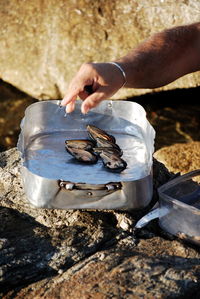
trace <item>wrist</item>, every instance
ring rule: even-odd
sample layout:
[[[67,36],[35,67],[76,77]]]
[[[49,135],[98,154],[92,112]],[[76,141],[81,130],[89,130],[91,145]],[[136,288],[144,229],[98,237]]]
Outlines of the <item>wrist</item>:
[[[126,85],[127,81],[126,73],[125,72],[123,68],[120,64],[121,63],[115,62],[107,62],[110,64],[114,65],[119,72],[120,72],[123,79],[123,83],[121,87],[119,88],[122,88]]]
[[[132,80],[134,76],[135,78],[135,70],[132,66],[132,62],[128,60],[128,61],[121,59],[117,60],[116,61],[116,62],[123,70],[126,76],[126,81],[125,86],[128,88],[132,87]]]

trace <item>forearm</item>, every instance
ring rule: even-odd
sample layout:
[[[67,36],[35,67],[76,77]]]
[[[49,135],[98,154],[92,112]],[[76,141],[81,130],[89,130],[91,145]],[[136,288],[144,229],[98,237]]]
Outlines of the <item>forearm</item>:
[[[65,96],[61,104],[66,107],[66,111],[69,113],[73,111],[75,106],[75,101],[78,95],[84,101],[81,107],[82,113],[86,113],[91,109],[97,106],[102,100],[107,99],[114,95],[123,85],[125,81],[124,74],[125,71],[126,81],[125,87],[140,88],[155,88],[165,85],[188,73],[200,70],[200,23],[178,27],[166,30],[160,33],[154,35],[145,41],[127,55],[115,61],[121,66],[122,70],[116,64],[104,63],[89,63],[83,64],[70,83]],[[89,85],[92,92],[89,94],[85,88]]]
[[[169,83],[186,74],[200,70],[200,23],[172,28],[156,34],[141,44],[127,55],[115,61],[120,64],[126,73],[127,81],[126,87],[139,88],[154,88],[162,86]]]

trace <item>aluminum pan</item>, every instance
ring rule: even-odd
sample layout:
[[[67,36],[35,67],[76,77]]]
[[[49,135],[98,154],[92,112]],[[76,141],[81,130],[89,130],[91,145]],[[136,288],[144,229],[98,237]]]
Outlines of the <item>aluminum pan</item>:
[[[88,196],[88,190],[74,190],[72,191],[60,189],[56,180],[51,180],[35,175],[29,171],[26,167],[22,167],[22,178],[25,192],[29,201],[33,206],[41,208],[75,209],[121,209],[125,210],[136,209],[141,209],[147,206],[151,200],[153,191],[152,180],[152,173],[144,178],[133,182],[122,182],[122,189],[112,192],[102,192],[98,194],[95,192],[89,192],[93,195]]]
[[[108,182],[131,181],[140,179],[150,174],[152,163],[153,142],[154,138],[154,131],[146,119],[145,112],[141,106],[135,103],[124,102],[120,101],[116,102],[106,102],[99,108],[95,109],[85,116],[80,113],[80,104],[76,105],[76,110],[65,117],[64,108],[60,108],[55,101],[47,101],[31,105],[26,112],[24,126],[24,146],[19,145],[24,157],[24,166],[33,173],[42,177],[54,180],[60,179],[65,180],[69,180],[76,183],[81,182],[95,184],[104,184]],[[65,150],[64,141],[67,139],[80,139],[89,138],[86,129],[86,124],[92,124],[105,130],[110,134],[114,135],[119,145],[123,151],[123,159],[127,162],[128,166],[122,173],[115,173],[107,171],[103,165],[100,158],[96,164],[90,165],[84,165],[74,160]]]
[[[58,208],[66,209],[81,208],[88,208],[113,209],[117,208],[128,209],[145,207],[150,202],[152,195],[152,155],[154,148],[154,140],[155,134],[154,130],[147,120],[145,111],[140,105],[132,102],[116,101],[105,101],[99,106],[85,116],[80,113],[80,101],[77,102],[75,111],[65,117],[65,113],[64,108],[57,105],[57,101],[46,101],[33,104],[26,109],[24,118],[21,125],[21,132],[18,143],[18,148],[23,159],[22,177],[26,194],[30,202],[37,207]],[[100,160],[97,164],[88,166],[75,163],[65,150],[64,143],[64,139],[82,138],[86,137],[86,124],[93,124],[105,130],[116,137],[118,143],[122,148],[124,152],[123,158],[128,162],[128,168],[120,174],[112,173],[105,170]],[[112,182],[122,182],[122,189],[115,192],[111,191],[104,192],[100,196],[98,191],[92,192],[92,196],[87,196],[87,191],[79,191],[75,190],[67,192],[58,187],[58,180],[61,179],[77,183],[98,184]]]

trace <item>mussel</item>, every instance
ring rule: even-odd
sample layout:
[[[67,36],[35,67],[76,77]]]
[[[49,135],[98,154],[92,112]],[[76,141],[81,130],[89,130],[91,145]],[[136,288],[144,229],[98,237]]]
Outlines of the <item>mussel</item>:
[[[97,147],[104,148],[112,148],[116,150],[117,152],[118,150],[119,156],[122,156],[123,153],[121,149],[117,144],[104,139],[98,138],[96,138]]]
[[[127,166],[127,165],[126,161],[125,161],[117,155],[115,154],[110,153],[109,150],[105,149],[103,149],[99,155],[101,158],[105,167],[109,170],[113,172],[120,172],[124,170]]]
[[[110,135],[103,130],[92,125],[87,125],[87,129],[90,137],[94,140],[96,141],[97,138],[99,138],[107,140],[113,143],[115,143],[115,137],[111,135]]]
[[[102,151],[105,151],[105,148],[107,153],[116,155],[120,157],[121,157],[123,153],[122,153],[121,149],[117,150],[119,149],[112,147],[105,147],[107,148],[103,147],[94,147],[93,149],[94,153],[98,154],[99,156],[101,152],[102,154]]]
[[[95,142],[91,140],[83,139],[74,139],[72,140],[65,140],[65,146],[68,148],[75,148],[77,149],[90,150],[88,151],[92,150],[95,145]]]
[[[93,164],[97,162],[99,156],[102,160],[105,167],[109,170],[115,172],[121,172],[127,167],[127,163],[121,157],[123,153],[120,147],[116,143],[115,137],[107,133],[103,130],[96,127],[92,125],[87,125],[88,133],[92,140],[82,139],[66,140],[65,145],[67,152],[79,161],[84,163]]]
[[[66,149],[68,152],[70,154],[79,161],[82,162],[89,164],[93,164],[97,162],[98,158],[95,154],[89,151],[82,149],[66,147]]]

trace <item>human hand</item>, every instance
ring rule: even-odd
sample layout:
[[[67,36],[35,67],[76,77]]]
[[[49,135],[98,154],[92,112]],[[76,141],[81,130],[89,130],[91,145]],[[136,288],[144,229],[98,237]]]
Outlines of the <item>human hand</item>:
[[[114,65],[110,63],[84,63],[81,67],[75,76],[70,83],[65,96],[61,103],[62,106],[66,106],[66,112],[69,113],[73,111],[75,107],[75,102],[78,96],[83,100],[81,108],[81,112],[85,114],[91,109],[95,107],[103,100],[107,99],[113,95],[122,87],[124,83],[124,79],[122,74],[120,70]]]

